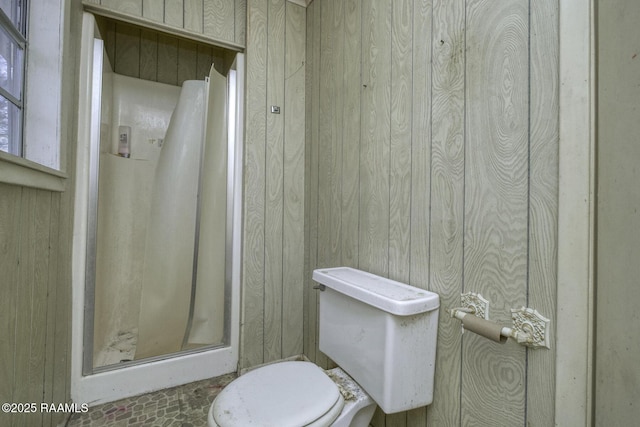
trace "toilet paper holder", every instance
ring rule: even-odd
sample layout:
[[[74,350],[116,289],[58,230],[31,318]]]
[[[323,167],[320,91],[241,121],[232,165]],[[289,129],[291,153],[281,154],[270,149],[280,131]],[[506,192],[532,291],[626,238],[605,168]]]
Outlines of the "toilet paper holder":
[[[451,316],[461,320],[463,329],[471,331],[494,341],[503,343],[509,338],[515,339],[520,344],[532,348],[545,348],[550,349],[548,328],[550,321],[536,310],[522,306],[518,309],[511,309],[513,327],[503,326],[488,319],[488,310],[489,302],[479,294],[470,292],[462,295],[462,306],[450,310]]]

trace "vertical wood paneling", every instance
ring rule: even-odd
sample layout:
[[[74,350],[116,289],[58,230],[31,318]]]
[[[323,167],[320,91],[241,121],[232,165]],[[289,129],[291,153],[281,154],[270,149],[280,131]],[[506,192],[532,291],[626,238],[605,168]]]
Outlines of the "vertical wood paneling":
[[[391,118],[389,167],[390,171],[389,196],[390,214],[389,223],[389,277],[404,282],[409,282],[410,261],[409,252],[411,240],[410,236],[411,156],[412,96],[411,88],[413,75],[412,29],[413,7],[413,0],[393,1],[392,15],[391,60]]]
[[[58,364],[56,364],[56,345],[59,351],[66,350],[66,341],[56,341],[56,327],[59,323],[56,317],[56,310],[58,302],[58,288],[57,284],[59,270],[58,267],[60,247],[59,225],[61,217],[60,212],[60,195],[52,195],[51,211],[49,239],[50,257],[49,264],[47,298],[46,319],[46,336],[45,351],[44,384],[43,402],[62,402],[66,396],[54,395],[55,371],[59,370],[66,374],[66,369]],[[52,425],[56,423],[52,413],[45,413],[43,416],[43,425]]]
[[[29,340],[30,344],[28,385],[30,401],[35,401],[42,398],[43,390],[43,374],[45,370],[45,365],[47,321],[47,299],[50,264],[50,249],[49,245],[51,226],[51,203],[52,195],[50,191],[33,190],[35,198],[33,230],[34,262],[31,266],[32,272],[32,297],[30,307],[31,314]],[[28,420],[28,425],[39,424],[42,420],[42,413],[24,415]]]
[[[361,71],[361,17],[362,13],[360,0],[346,0],[344,4],[344,65],[342,75],[343,85],[341,90],[343,94],[342,153],[343,158],[341,188],[342,193],[341,218],[341,265],[357,267],[359,258],[358,241],[359,195],[359,164],[361,123],[360,118],[360,94],[362,90]]]
[[[282,304],[283,290],[283,172],[284,129],[283,114],[268,113],[266,120],[266,162],[265,219],[265,346],[265,361],[273,361],[282,358],[282,332],[283,308]],[[267,101],[269,106],[284,106],[284,54],[285,0],[269,0],[268,9],[268,33],[266,78],[267,76]]]
[[[318,214],[317,267],[325,267],[333,265],[337,260],[336,252],[338,248],[332,244],[333,230],[339,227],[339,220],[335,215],[331,215],[331,211],[333,193],[332,188],[332,179],[338,180],[338,177],[332,177],[332,172],[337,173],[333,166],[334,152],[336,148],[335,109],[339,102],[338,97],[340,88],[329,83],[334,80],[336,63],[333,59],[332,52],[340,46],[334,39],[334,10],[337,2],[332,0],[318,4],[317,12],[321,17],[319,29],[319,81],[320,87],[325,88],[319,94],[318,121],[325,125],[318,128],[318,201],[317,210]],[[316,354],[315,362],[324,368],[329,368],[328,360],[324,354],[319,351]],[[318,297],[316,303],[320,302]]]
[[[65,402],[68,396],[66,388],[62,395],[53,393],[56,380],[53,373],[57,368],[66,376],[67,340],[60,342],[63,346],[59,351],[64,352],[66,363],[58,364],[55,356],[55,327],[70,328],[68,323],[61,324],[49,314],[58,310],[65,311],[70,307],[67,300],[61,301],[50,297],[60,289],[58,271],[58,227],[60,216],[60,194],[47,191],[0,184],[0,252],[3,277],[0,288],[0,341],[1,345],[0,358],[1,366],[0,375],[3,385],[2,402],[45,402]],[[52,425],[61,420],[59,416],[38,412],[34,413],[0,414],[1,425],[31,426],[36,425]]]
[[[0,399],[4,402],[15,402],[14,394],[15,348],[17,312],[17,302],[18,286],[20,282],[19,270],[20,256],[19,246],[20,236],[16,231],[20,229],[20,219],[22,214],[20,201],[22,191],[20,187],[0,184],[0,269],[3,273],[0,289],[0,342],[0,384],[5,384],[0,390]],[[3,425],[10,425],[13,415],[1,412],[0,419]]]
[[[411,240],[410,232],[411,204],[411,147],[412,101],[411,91],[412,77],[412,36],[413,0],[394,0],[392,4],[391,19],[391,76],[390,95],[391,107],[389,169],[389,248],[388,275],[392,279],[407,283],[410,277],[410,259],[409,255]],[[407,423],[407,412],[386,415],[386,427],[405,427]]]
[[[319,2],[310,3],[307,9],[306,56],[306,117],[305,122],[307,126],[306,135],[305,194],[305,230],[307,237],[305,241],[305,252],[308,258],[305,274],[305,291],[307,295],[305,309],[305,343],[304,354],[314,362],[317,358],[317,310],[318,298],[317,291],[312,289],[312,272],[318,265],[318,242],[319,234],[318,225],[319,163],[318,159],[319,151],[319,114],[320,84],[319,66],[320,52],[320,21],[321,16]]]
[[[389,206],[389,142],[391,114],[390,110],[391,56],[391,0],[376,2],[362,2],[362,23],[363,45],[362,59],[363,81],[361,125],[362,125],[361,138],[360,176],[359,267],[375,274],[386,276],[388,272]]]
[[[164,23],[171,26],[182,28],[184,25],[184,0],[164,0]]]
[[[306,32],[305,8],[286,1],[285,55],[284,86],[285,95],[284,102],[285,107],[283,194],[284,198],[283,219],[283,292],[282,305],[286,308],[283,314],[282,339],[282,357],[301,354],[303,350],[303,320],[304,252],[304,207],[305,103],[305,38],[300,36]]]
[[[185,80],[194,80],[197,76],[197,44],[186,40],[180,40],[178,47],[178,85],[182,85]]]
[[[163,22],[164,18],[164,0],[142,0],[142,17],[158,22]]]
[[[158,75],[158,34],[157,32],[142,29],[140,33],[140,78],[143,79],[153,81],[157,81]]]
[[[242,46],[246,46],[246,18],[247,0],[235,0],[235,15],[234,13],[235,24],[234,41],[238,44]]]
[[[139,0],[101,0],[100,3],[104,6],[111,9],[116,10],[120,12],[134,16],[142,16],[142,2]]]
[[[465,85],[465,4],[464,0],[452,1],[434,0],[433,15],[433,37],[431,43],[433,53],[432,122],[431,218],[430,289],[440,295],[442,308],[458,306],[463,289],[464,179]],[[429,425],[460,426],[461,346],[460,324],[442,312],[439,323],[435,384],[438,391],[428,412]]]
[[[139,78],[140,74],[140,28],[125,24],[118,24],[115,36],[115,42],[113,66],[116,71],[120,74],[132,77]]]
[[[83,0],[83,3],[89,4],[97,10],[104,9],[137,19],[142,18],[147,21],[178,28],[196,36],[205,36],[215,42],[230,43],[237,46],[245,46],[246,30],[247,0]]]
[[[510,308],[526,304],[527,271],[528,171],[528,12],[526,1],[499,4],[481,0],[467,3],[466,113],[468,120],[466,129],[464,279],[465,291],[480,292],[491,301],[491,318],[505,324],[511,323]],[[500,346],[479,336],[468,334],[463,337],[462,390],[462,424],[476,423],[509,426],[524,424],[526,375],[524,348],[512,342]],[[507,413],[502,410],[506,405],[511,408]],[[497,420],[495,415],[501,411],[503,415]]]
[[[344,87],[339,83],[344,80],[344,1],[335,0],[327,3],[331,6],[323,12],[323,19],[328,25],[323,32],[323,41],[325,45],[332,44],[331,66],[326,69],[326,77],[332,81],[338,82],[333,91],[328,94],[325,105],[329,132],[328,139],[330,146],[328,157],[329,161],[328,176],[328,202],[330,226],[328,236],[330,249],[326,265],[334,266],[341,263],[342,255],[340,241],[343,227],[341,215],[342,202],[343,162],[343,132],[344,96],[343,91]],[[322,61],[323,65],[330,61]]]
[[[211,65],[214,61],[212,48],[204,45],[198,44],[197,49],[196,72],[196,79],[201,80],[208,76],[209,76]]]
[[[304,350],[303,334],[305,294],[304,285],[305,252],[304,233],[306,191],[305,178],[305,56],[306,45],[305,10],[284,0],[257,0],[248,2],[248,48],[246,54],[247,69],[245,143],[245,182],[243,274],[243,305],[241,367],[247,367],[299,354]],[[280,106],[280,114],[270,113],[270,106]]]
[[[204,7],[203,0],[184,0],[184,27],[185,29],[195,33],[203,33],[204,23]]]
[[[19,226],[19,232],[21,237],[18,250],[19,254],[17,293],[16,304],[17,308],[15,338],[13,346],[15,350],[14,395],[15,402],[30,402],[32,398],[29,388],[31,347],[30,337],[31,327],[33,288],[33,269],[35,265],[35,229],[36,195],[35,190],[25,188],[22,192],[20,201],[21,209],[21,218]],[[27,426],[26,414],[16,414],[16,425]]]
[[[320,55],[319,72],[320,86],[326,89],[319,93],[319,122],[325,124],[319,128],[318,136],[321,147],[318,153],[319,170],[318,183],[318,267],[329,267],[335,257],[331,239],[333,229],[340,225],[334,223],[335,217],[331,216],[332,183],[332,157],[336,144],[335,139],[334,116],[337,103],[336,98],[340,87],[331,83],[335,74],[336,61],[334,61],[332,52],[339,46],[334,39],[333,25],[335,1],[330,0],[320,3],[319,11],[322,18],[320,28]]]
[[[248,367],[263,363],[264,335],[264,297],[265,228],[264,221],[265,199],[265,155],[267,92],[265,74],[267,59],[267,0],[249,0],[247,9],[248,19],[246,62],[247,67],[244,176],[243,249],[242,275],[243,279],[243,317],[241,335],[242,339],[241,356],[241,366]]]
[[[186,80],[198,79],[203,80],[209,73],[212,63],[220,73],[227,74],[229,67],[227,56],[227,50],[181,38],[176,37],[160,32],[101,18],[100,25],[105,41],[105,46],[114,72],[139,78],[174,85],[181,85]]]
[[[434,401],[429,407],[387,416],[377,410],[372,426],[429,426],[549,424],[553,408],[553,351],[527,351],[513,342],[501,346],[473,334],[460,335],[460,322],[447,316],[446,310],[459,305],[462,291],[479,291],[491,300],[491,319],[510,325],[510,308],[524,305],[545,307],[546,313],[554,314],[555,260],[557,177],[557,87],[555,51],[558,31],[552,2],[542,5],[526,2],[415,0],[411,2],[376,2],[315,0],[307,10],[307,188],[307,270],[310,276],[313,266],[349,264],[356,258],[358,267],[438,292],[441,300]],[[305,353],[322,366],[328,363],[317,347],[317,298],[309,291],[305,308]],[[341,127],[331,113],[336,106],[344,111]],[[358,94],[352,90],[360,66],[362,75]],[[335,25],[335,10],[342,7],[343,25]],[[359,202],[350,202],[353,189],[358,188]],[[358,117],[360,129],[356,134],[351,127]],[[353,229],[358,229],[357,243],[352,240]],[[360,7],[361,22],[353,16]],[[359,51],[360,61],[352,61]]]
[[[157,77],[157,81],[163,83],[177,85],[178,83],[178,49],[179,43],[178,39],[162,34],[158,34],[158,56]],[[117,72],[117,67],[115,71]]]
[[[558,204],[558,153],[557,142],[559,137],[558,70],[559,45],[557,29],[558,5],[556,1],[539,1],[530,13],[530,149],[529,242],[529,269],[528,306],[533,307],[548,317],[556,313],[557,240]],[[554,396],[555,384],[555,365],[556,349],[554,345],[549,351],[529,350],[527,362],[527,421],[532,426],[552,425],[554,421],[554,406],[549,404],[549,396]],[[550,324],[553,331],[555,322]],[[550,336],[553,343],[555,334]]]
[[[224,40],[233,40],[235,37],[235,0],[208,0],[204,2],[204,34],[216,38]]]
[[[72,239],[68,236],[72,236],[73,228],[73,216],[74,196],[70,193],[65,193],[57,197],[55,206],[59,216],[58,229],[58,246],[52,246],[57,252],[51,259],[58,259],[58,270],[56,279],[52,281],[52,286],[56,288],[55,297],[55,309],[52,313],[52,319],[55,324],[54,336],[53,371],[52,402],[63,402],[69,399],[71,381],[70,376],[71,318],[71,301],[72,297],[71,282],[71,268],[70,264]],[[60,423],[64,414],[52,414],[52,422]]]
[[[430,40],[432,28],[432,0],[413,0],[412,5],[410,42],[412,46],[412,74],[409,88],[412,100],[411,109],[411,130],[410,153],[411,157],[410,218],[410,251],[408,255],[409,269],[408,283],[421,288],[429,288],[429,245],[430,227],[429,223],[430,201],[430,173],[431,153],[429,136],[431,135],[431,44],[420,41]],[[418,408],[407,413],[407,427],[421,427],[426,425],[428,408]]]

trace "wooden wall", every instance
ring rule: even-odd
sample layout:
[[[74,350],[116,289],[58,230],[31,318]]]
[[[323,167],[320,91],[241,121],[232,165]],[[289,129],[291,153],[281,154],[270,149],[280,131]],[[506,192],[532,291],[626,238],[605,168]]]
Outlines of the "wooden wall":
[[[305,27],[305,8],[283,0],[249,0],[247,6],[248,17],[247,32],[246,67],[245,143],[242,283],[243,289],[243,303],[240,366],[244,368],[299,354],[303,352],[303,297],[304,215]],[[270,113],[270,106],[280,106],[280,114]]]
[[[311,275],[313,268],[350,265],[439,293],[441,300],[434,403],[426,408],[387,416],[377,411],[374,426],[553,425],[555,350],[527,350],[511,341],[501,346],[471,333],[461,334],[460,322],[446,312],[459,304],[461,292],[478,291],[491,301],[491,319],[511,325],[510,309],[530,305],[554,321],[556,284],[558,105],[558,13],[556,1],[422,0],[315,0],[307,9],[306,155],[305,218],[305,354],[324,367],[332,364],[317,348],[317,294],[312,288]]]
[[[25,186],[0,183],[0,302],[0,402],[27,402],[56,404],[67,403],[70,399],[71,269],[71,250],[72,234],[75,143],[77,114],[76,94],[77,84],[76,54],[79,50],[80,39],[71,35],[79,34],[82,12],[80,1],[74,0],[65,6],[66,26],[61,30],[64,48],[61,119],[62,169],[66,168],[65,191],[60,192],[37,189],[33,183],[25,181]],[[39,407],[37,413],[23,414],[0,413],[0,426],[55,426],[63,422],[67,414],[40,413]],[[16,183],[25,177],[16,173]]]
[[[2,276],[0,283],[0,374],[0,402],[36,402],[39,410],[34,414],[10,414],[0,413],[0,425],[50,425],[53,417],[54,424],[65,414],[54,415],[40,412],[39,403],[67,403],[69,394],[68,348],[70,329],[69,312],[70,302],[70,287],[59,282],[58,271],[61,254],[60,237],[61,193],[9,185],[0,184],[0,269]]]
[[[196,39],[209,40],[214,43],[224,46],[241,48],[245,46],[246,6],[246,0],[99,0],[82,0],[88,9],[93,12],[104,15],[173,33],[186,35]]]
[[[156,31],[118,21],[97,17],[101,34],[105,42],[105,47],[114,73],[142,79],[179,86],[186,80],[202,80],[209,75],[210,68],[212,63],[221,74],[226,75],[233,60],[235,52]]]
[[[637,365],[640,352],[640,338],[637,333],[640,323],[636,307],[640,295],[638,254],[640,250],[640,192],[638,188],[640,155],[638,111],[640,104],[640,62],[638,46],[629,42],[640,40],[640,29],[636,23],[640,17],[640,3],[630,0],[614,2],[599,0],[597,24],[597,68],[598,72],[597,95],[597,157],[596,268],[596,320],[594,413],[596,426],[620,426],[637,424],[640,416],[640,370]]]

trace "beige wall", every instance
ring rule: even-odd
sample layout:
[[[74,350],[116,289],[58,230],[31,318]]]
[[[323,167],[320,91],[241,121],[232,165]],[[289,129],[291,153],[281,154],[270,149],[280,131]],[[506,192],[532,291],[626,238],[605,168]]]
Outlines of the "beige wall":
[[[305,73],[305,8],[283,0],[249,0],[247,4],[247,24],[244,189],[242,278],[243,305],[242,314],[240,367],[244,368],[299,354],[303,352],[303,291],[304,233]],[[270,106],[280,106],[280,114],[270,113]]]
[[[175,34],[231,48],[240,49],[245,46],[246,0],[220,0],[216,1],[206,0],[82,0],[88,10],[106,16]]]
[[[640,415],[640,369],[638,365],[640,318],[637,313],[637,303],[640,299],[640,285],[638,287],[640,242],[640,192],[638,188],[640,181],[640,154],[638,110],[640,106],[640,29],[638,25],[640,18],[640,3],[633,0],[616,1],[600,0],[598,6],[597,78],[598,83],[597,126],[597,169],[596,296],[595,401],[595,425],[635,425]]]
[[[310,279],[312,268],[342,265],[354,266],[439,293],[441,300],[434,401],[429,407],[386,417],[378,411],[373,425],[457,426],[462,425],[553,425],[555,350],[528,350],[511,342],[502,346],[470,333],[460,335],[460,323],[448,316],[447,310],[459,304],[461,291],[478,291],[491,301],[491,319],[510,325],[510,309],[530,305],[554,321],[556,288],[558,104],[558,21],[557,2],[413,0],[367,2],[359,0],[316,0],[307,8],[307,152],[306,183],[305,354],[323,366],[330,363],[317,349],[317,298]]]
[[[97,16],[97,20],[110,63],[115,73],[141,79],[179,86],[186,80],[202,80],[209,75],[212,63],[221,74],[226,75],[235,55],[234,51],[229,50],[171,35],[155,30]]]

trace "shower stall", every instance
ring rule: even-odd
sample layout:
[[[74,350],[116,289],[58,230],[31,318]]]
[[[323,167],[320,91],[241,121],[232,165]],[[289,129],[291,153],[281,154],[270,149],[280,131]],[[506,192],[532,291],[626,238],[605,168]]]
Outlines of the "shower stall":
[[[240,218],[241,182],[241,136],[243,57],[237,53],[223,75],[212,66],[205,80],[185,80],[180,86],[121,75],[114,71],[94,16],[85,12],[83,23],[78,145],[74,258],[72,357],[72,397],[77,401],[98,403],[235,371],[238,359]]]

